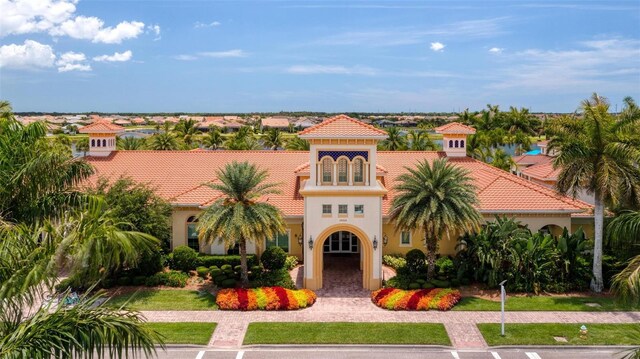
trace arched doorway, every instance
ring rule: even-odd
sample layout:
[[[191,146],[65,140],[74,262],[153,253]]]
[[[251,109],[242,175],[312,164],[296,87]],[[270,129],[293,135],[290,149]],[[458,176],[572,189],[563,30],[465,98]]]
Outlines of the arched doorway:
[[[336,231],[327,237],[323,245],[323,289],[332,293],[339,292],[344,293],[349,290],[362,288],[362,264],[359,238],[354,233],[347,231]]]
[[[327,254],[340,254],[346,256],[354,256],[353,250],[358,251],[355,254],[356,258],[346,258],[352,261],[358,260],[357,270],[361,271],[361,287],[368,290],[376,289],[380,286],[379,279],[373,279],[373,259],[374,251],[370,240],[366,234],[356,226],[345,224],[338,224],[325,229],[319,236],[313,247],[313,284],[311,289],[319,289],[323,287],[323,278],[325,254],[325,249],[329,249]],[[337,261],[341,258],[332,258],[333,261]]]

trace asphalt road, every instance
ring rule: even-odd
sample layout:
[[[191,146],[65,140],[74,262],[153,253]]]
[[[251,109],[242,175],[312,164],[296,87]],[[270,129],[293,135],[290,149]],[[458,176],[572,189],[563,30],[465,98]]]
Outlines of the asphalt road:
[[[448,349],[430,348],[354,348],[314,347],[308,346],[303,348],[247,348],[240,350],[218,350],[202,348],[183,348],[171,347],[164,351],[158,351],[158,359],[297,359],[397,359],[421,359],[425,358],[442,359],[594,359],[621,358],[620,349],[599,348],[579,349],[572,348],[550,349],[537,348],[525,349],[518,349],[460,350],[456,351]]]

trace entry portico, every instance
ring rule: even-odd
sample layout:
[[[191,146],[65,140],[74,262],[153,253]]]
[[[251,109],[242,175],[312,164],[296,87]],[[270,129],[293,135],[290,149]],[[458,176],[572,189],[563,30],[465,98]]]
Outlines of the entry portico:
[[[381,286],[382,252],[380,243],[382,239],[382,197],[388,192],[376,177],[377,161],[377,143],[387,137],[386,132],[345,116],[337,116],[317,126],[313,127],[301,132],[299,136],[310,142],[309,161],[309,178],[299,192],[304,198],[304,235],[303,248],[305,261],[304,278],[305,287],[311,289],[322,288],[323,255],[328,238],[341,231],[353,233],[358,239],[363,276],[362,287],[366,289],[377,289]],[[330,244],[328,250],[333,250]]]

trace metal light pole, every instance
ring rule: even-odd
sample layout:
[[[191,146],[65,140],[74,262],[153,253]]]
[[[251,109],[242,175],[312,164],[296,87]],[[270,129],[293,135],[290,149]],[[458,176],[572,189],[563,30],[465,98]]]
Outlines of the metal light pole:
[[[505,331],[504,327],[505,323],[505,316],[504,311],[505,313],[505,308],[506,292],[504,286],[507,280],[504,280],[499,284],[501,288],[501,336],[505,337]]]

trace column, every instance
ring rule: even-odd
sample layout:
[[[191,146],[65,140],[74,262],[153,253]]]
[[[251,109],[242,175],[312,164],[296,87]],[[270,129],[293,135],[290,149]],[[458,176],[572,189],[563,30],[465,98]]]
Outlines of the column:
[[[333,165],[332,182],[335,187],[337,184],[337,162],[334,162]]]
[[[348,185],[351,186],[353,185],[353,164],[354,163],[350,162],[348,164],[348,174],[347,172],[348,178]]]

